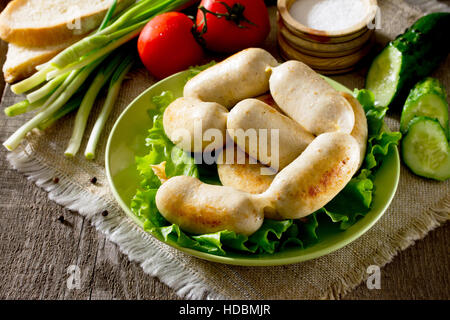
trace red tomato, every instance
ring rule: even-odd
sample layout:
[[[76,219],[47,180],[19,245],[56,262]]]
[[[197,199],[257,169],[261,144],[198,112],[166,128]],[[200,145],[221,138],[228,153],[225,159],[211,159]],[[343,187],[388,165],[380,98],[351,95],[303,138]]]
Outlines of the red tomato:
[[[218,52],[235,52],[262,43],[269,33],[270,27],[268,12],[263,0],[202,0],[200,4],[196,19],[197,30],[200,34],[204,32],[202,36],[205,42],[206,48]],[[209,12],[206,12],[206,33],[204,29],[205,14],[201,7],[203,7]]]
[[[148,22],[140,34],[137,45],[139,54],[142,61],[146,68],[155,76],[160,79],[164,78],[172,74],[183,70],[193,65],[196,65],[202,62],[204,54],[202,47],[196,41],[191,31],[194,24],[186,15],[178,12],[169,12],[157,16]]]

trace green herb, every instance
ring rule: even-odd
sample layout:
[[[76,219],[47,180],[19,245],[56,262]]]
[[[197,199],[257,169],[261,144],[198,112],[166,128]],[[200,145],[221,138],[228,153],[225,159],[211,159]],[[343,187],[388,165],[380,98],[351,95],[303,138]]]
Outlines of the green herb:
[[[82,101],[83,97],[82,94],[78,93],[69,100],[63,107],[53,114],[48,118],[39,124],[38,128],[41,130],[45,130],[46,129],[52,125],[61,118],[73,111],[77,109],[80,105]]]

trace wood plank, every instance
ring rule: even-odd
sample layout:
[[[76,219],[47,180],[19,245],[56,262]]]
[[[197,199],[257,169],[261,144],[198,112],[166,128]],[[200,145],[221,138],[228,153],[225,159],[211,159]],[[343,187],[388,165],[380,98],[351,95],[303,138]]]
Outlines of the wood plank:
[[[449,261],[450,223],[444,225],[429,233],[424,239],[419,241],[413,246],[399,253],[398,256],[394,257],[392,262],[381,269],[381,290],[375,289],[369,290],[365,282],[360,285],[356,289],[345,296],[345,299],[426,299],[448,300],[450,297],[450,280],[449,275],[450,265]]]

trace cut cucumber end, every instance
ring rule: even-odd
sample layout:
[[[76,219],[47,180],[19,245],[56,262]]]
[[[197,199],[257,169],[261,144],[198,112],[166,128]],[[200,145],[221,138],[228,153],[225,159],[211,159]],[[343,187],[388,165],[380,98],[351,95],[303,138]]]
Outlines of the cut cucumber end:
[[[411,121],[406,135],[402,141],[402,157],[405,164],[416,174],[420,176],[441,181],[447,180],[450,176],[450,147],[445,133],[442,127],[437,120],[425,117],[416,117]]]
[[[374,60],[368,71],[365,88],[374,93],[376,104],[387,107],[392,102],[399,88],[400,73],[402,65],[402,55],[400,51],[393,46],[387,46]]]
[[[418,100],[412,103],[406,104],[402,112],[400,124],[400,130],[402,133],[406,133],[410,122],[413,118],[422,116],[432,118],[438,120],[448,138],[448,107],[446,103],[440,96],[433,94],[428,94],[423,96]]]

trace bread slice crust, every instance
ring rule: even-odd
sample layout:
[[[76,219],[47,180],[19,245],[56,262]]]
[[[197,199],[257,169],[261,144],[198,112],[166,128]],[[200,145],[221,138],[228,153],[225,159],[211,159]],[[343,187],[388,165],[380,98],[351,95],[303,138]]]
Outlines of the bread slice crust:
[[[21,26],[14,25],[14,19],[20,19],[32,21],[31,16],[36,13],[29,12],[30,17],[24,16],[18,17],[19,13],[28,10],[22,10],[28,5],[30,1],[41,1],[44,8],[46,0],[13,0],[7,6],[0,15],[0,38],[7,42],[22,46],[35,47],[53,46],[69,41],[75,36],[83,35],[95,29],[101,22],[108,9],[111,4],[111,0],[104,0],[105,5],[79,17],[74,17],[71,21],[57,22],[53,24],[46,19],[39,24],[35,25],[29,25],[25,24]],[[116,9],[116,13],[121,11],[128,6],[132,4],[136,0],[118,0]],[[67,8],[68,10],[75,5],[67,0]],[[88,5],[88,0],[84,1]]]

